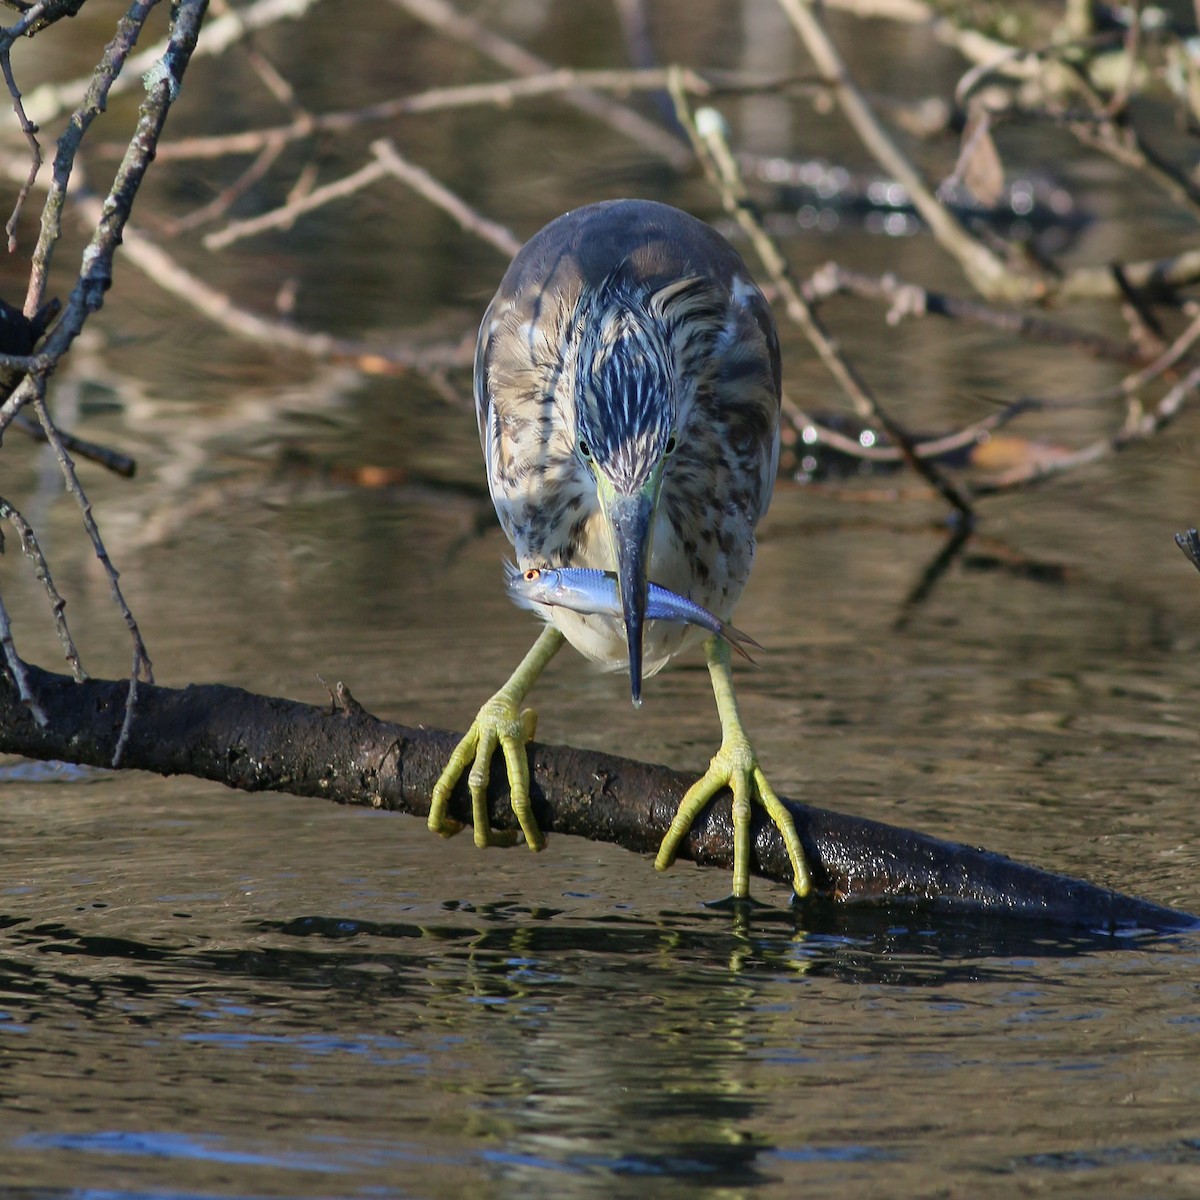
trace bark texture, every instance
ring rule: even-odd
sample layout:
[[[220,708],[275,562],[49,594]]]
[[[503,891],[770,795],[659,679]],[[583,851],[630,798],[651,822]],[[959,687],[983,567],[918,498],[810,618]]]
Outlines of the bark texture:
[[[330,707],[314,706],[215,684],[175,689],[143,685],[120,767],[213,780],[243,791],[277,791],[425,816],[433,784],[459,736],[447,731],[411,728],[380,721],[361,708],[340,684]],[[1095,930],[1195,928],[1199,917],[1033,867],[984,850],[786,799],[815,875],[811,905],[912,905],[945,911],[1034,919]],[[653,855],[692,777],[657,766],[568,747],[534,743],[529,747],[534,810],[543,830],[619,844],[630,851]],[[124,717],[128,681],[76,680],[29,666],[28,681],[50,722],[43,728],[31,716],[8,677],[0,671],[0,752],[102,767],[110,766]],[[732,866],[732,834],[727,795],[709,807],[683,845],[680,855],[711,866]],[[777,882],[790,881],[787,856],[775,828],[756,812],[754,873]],[[495,771],[490,800],[494,827],[516,829],[502,769]],[[465,782],[453,797],[452,814],[466,824],[471,816]]]

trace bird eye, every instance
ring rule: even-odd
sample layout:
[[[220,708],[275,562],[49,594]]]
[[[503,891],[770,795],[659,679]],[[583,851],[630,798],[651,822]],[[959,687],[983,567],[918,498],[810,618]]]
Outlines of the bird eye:
[[[587,442],[581,439],[578,444],[578,448],[581,455],[584,459],[591,459],[591,450]]]
[[[667,441],[664,450],[664,455],[670,455],[676,448],[676,438],[673,434]]]

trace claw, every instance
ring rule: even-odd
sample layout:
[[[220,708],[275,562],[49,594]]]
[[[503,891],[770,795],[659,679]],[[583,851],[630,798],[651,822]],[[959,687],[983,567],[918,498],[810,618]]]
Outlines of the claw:
[[[722,744],[703,777],[689,788],[679,805],[655,861],[656,870],[665,870],[674,862],[680,844],[703,809],[716,794],[727,787],[733,792],[732,812],[734,838],[733,899],[748,899],[752,832],[752,804],[756,801],[764,808],[782,836],[792,865],[795,895],[803,898],[811,889],[811,876],[793,819],[766,779],[743,728],[734,698],[729,665],[729,647],[723,640],[714,638],[705,643],[723,733]]]
[[[516,844],[516,832],[491,830],[487,802],[492,759],[498,747],[502,751],[508,774],[512,807],[530,849],[540,850],[546,842],[533,816],[529,794],[530,780],[526,749],[536,730],[536,715],[531,708],[518,712],[514,703],[502,690],[483,705],[467,733],[459,743],[433,789],[428,824],[431,831],[450,837],[462,828],[462,823],[448,816],[447,807],[454,788],[469,764],[468,785],[472,800],[472,818],[475,844],[480,847]]]
[[[453,752],[432,791],[427,827],[444,836],[452,836],[463,828],[462,823],[448,816],[449,799],[464,771],[470,768],[467,780],[472,800],[472,819],[476,846],[514,845],[520,836],[514,831],[498,831],[490,828],[487,798],[492,760],[498,746],[502,751],[509,780],[511,804],[527,844],[534,852],[543,848],[546,841],[535,820],[530,799],[530,777],[526,747],[535,735],[537,720],[535,711],[518,707],[544,665],[562,644],[562,635],[548,626],[508,682],[480,708],[478,715]]]

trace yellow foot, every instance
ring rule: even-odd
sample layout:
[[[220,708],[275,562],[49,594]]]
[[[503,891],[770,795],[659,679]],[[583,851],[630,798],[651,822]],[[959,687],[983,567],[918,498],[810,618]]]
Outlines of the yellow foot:
[[[544,838],[533,816],[529,796],[529,771],[525,747],[536,733],[536,713],[530,709],[519,711],[516,703],[502,690],[483,705],[467,733],[459,743],[433,789],[428,824],[431,831],[450,837],[461,830],[461,824],[448,816],[447,809],[451,794],[463,772],[469,766],[468,785],[471,793],[474,839],[476,846],[513,845],[517,836],[512,832],[491,830],[487,804],[487,796],[492,758],[498,746],[502,749],[508,773],[512,807],[531,850],[540,850],[544,845]]]
[[[733,896],[738,899],[748,898],[752,825],[751,806],[756,801],[763,806],[782,836],[793,868],[793,889],[800,898],[812,890],[810,873],[792,816],[768,783],[743,728],[733,692],[727,643],[715,638],[707,641],[705,647],[723,733],[722,743],[703,778],[693,785],[683,797],[655,860],[655,869],[666,870],[674,861],[680,844],[707,803],[722,789],[729,786],[733,794],[732,814],[734,834]]]
[[[729,787],[733,793],[732,813],[734,834],[733,897],[741,899],[749,896],[750,859],[752,826],[751,805],[755,800],[763,806],[782,836],[793,868],[793,889],[802,898],[811,889],[811,880],[804,854],[791,814],[768,783],[748,740],[742,736],[725,740],[702,779],[692,785],[681,801],[656,858],[655,869],[666,870],[674,861],[680,844],[705,806],[722,788]]]
[[[562,634],[548,625],[506,684],[483,705],[465,736],[459,743],[433,789],[428,820],[428,829],[448,837],[460,831],[462,825],[448,816],[449,799],[464,770],[469,766],[468,784],[472,800],[472,815],[475,845],[512,845],[516,840],[516,833],[492,830],[486,803],[491,764],[497,745],[502,749],[508,773],[512,807],[530,850],[541,850],[546,842],[532,813],[526,744],[534,738],[537,717],[533,710],[519,708],[537,676],[563,643]]]

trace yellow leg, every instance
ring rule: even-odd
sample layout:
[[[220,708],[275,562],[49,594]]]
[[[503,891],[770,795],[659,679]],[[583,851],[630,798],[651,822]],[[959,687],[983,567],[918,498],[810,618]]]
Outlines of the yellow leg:
[[[512,807],[531,850],[541,850],[545,840],[532,814],[529,792],[530,782],[525,746],[535,736],[536,712],[519,707],[549,661],[565,642],[562,633],[548,624],[507,682],[483,705],[469,730],[459,743],[433,789],[428,822],[430,830],[450,837],[463,827],[446,814],[451,793],[467,765],[472,763],[468,779],[472,802],[475,845],[482,847],[512,840],[490,831],[487,798],[491,761],[498,744],[502,749],[508,772]]]
[[[739,899],[749,896],[749,878],[752,800],[760,802],[782,835],[793,869],[795,893],[802,898],[811,888],[810,875],[793,819],[765,778],[743,726],[734,693],[728,643],[716,636],[704,642],[722,733],[722,743],[703,778],[693,785],[683,797],[661,846],[655,862],[656,869],[665,870],[673,863],[680,843],[706,804],[727,785],[733,793],[734,859],[733,895]]]

